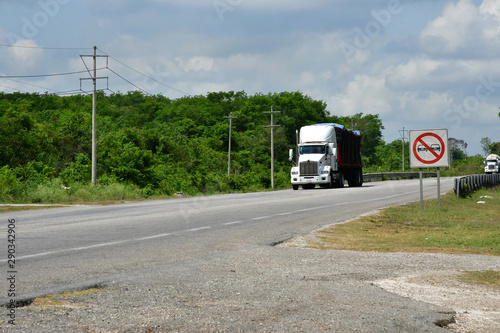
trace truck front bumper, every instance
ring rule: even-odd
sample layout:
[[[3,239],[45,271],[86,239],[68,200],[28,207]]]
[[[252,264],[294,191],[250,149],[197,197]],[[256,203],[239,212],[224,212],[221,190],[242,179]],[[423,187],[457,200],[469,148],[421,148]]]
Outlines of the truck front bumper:
[[[330,184],[329,175],[325,174],[326,175],[314,176],[300,176],[292,175],[291,177],[291,181],[292,185],[296,185],[321,184]]]

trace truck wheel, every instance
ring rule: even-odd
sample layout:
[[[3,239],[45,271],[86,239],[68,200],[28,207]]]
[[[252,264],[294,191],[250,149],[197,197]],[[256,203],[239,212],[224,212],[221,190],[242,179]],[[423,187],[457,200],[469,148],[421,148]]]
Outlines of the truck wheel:
[[[335,186],[335,182],[333,176],[333,174],[330,174],[330,178],[329,179],[330,181],[328,185],[329,188],[334,188]]]
[[[300,185],[293,185],[293,190],[298,190],[299,186]]]
[[[352,172],[351,177],[348,181],[350,187],[357,187],[362,186],[363,181],[362,172],[360,169],[357,169]]]
[[[343,188],[344,186],[345,179],[344,176],[343,172],[340,171],[338,174],[338,177],[335,185],[339,188]]]

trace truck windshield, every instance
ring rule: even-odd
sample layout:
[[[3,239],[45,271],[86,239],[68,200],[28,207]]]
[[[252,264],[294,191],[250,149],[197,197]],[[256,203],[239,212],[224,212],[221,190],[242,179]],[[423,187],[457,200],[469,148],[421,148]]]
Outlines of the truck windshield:
[[[312,146],[301,146],[300,149],[300,153],[301,155],[308,154],[324,154],[325,152],[325,146],[319,145],[316,145]]]

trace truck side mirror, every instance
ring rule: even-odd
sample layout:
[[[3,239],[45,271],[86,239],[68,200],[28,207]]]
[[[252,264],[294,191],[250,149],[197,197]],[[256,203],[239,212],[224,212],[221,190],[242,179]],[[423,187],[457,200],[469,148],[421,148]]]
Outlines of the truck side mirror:
[[[290,149],[289,152],[289,161],[292,161],[293,157],[293,149]]]

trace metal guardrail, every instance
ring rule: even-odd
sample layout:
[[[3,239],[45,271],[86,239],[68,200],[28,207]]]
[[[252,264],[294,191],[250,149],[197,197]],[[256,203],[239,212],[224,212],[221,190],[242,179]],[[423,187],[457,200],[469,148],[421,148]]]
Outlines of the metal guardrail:
[[[366,181],[380,180],[393,179],[406,179],[419,178],[419,172],[386,172],[382,173],[371,173],[363,174],[363,180]],[[437,177],[437,173],[435,172],[424,172],[422,173],[423,177]]]
[[[491,174],[479,174],[464,176],[455,179],[454,190],[456,196],[463,196],[484,187],[499,185],[500,183],[500,173],[493,173]],[[384,172],[382,173],[371,173],[363,174],[363,181],[385,180],[392,179],[406,179],[419,178],[419,172]],[[437,177],[437,172],[422,172],[423,177]]]
[[[478,174],[465,176],[455,179],[454,190],[456,196],[464,196],[469,193],[471,193],[483,187],[494,186],[500,184],[500,173],[494,173],[492,174]]]

